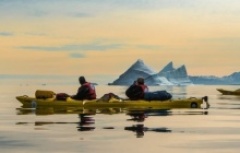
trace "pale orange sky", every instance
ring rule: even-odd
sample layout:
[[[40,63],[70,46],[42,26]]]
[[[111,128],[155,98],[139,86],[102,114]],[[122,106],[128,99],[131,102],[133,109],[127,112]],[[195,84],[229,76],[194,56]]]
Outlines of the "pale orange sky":
[[[32,1],[13,0],[9,1],[0,1],[0,55],[0,74],[23,74],[86,75],[107,75],[118,76],[130,67],[137,59],[141,59],[150,67],[157,72],[172,60],[175,67],[185,65],[189,75],[213,75],[220,76],[227,75],[240,70],[240,0],[234,0],[148,0],[106,0],[100,1],[96,0],[88,1],[62,0],[40,1]]]

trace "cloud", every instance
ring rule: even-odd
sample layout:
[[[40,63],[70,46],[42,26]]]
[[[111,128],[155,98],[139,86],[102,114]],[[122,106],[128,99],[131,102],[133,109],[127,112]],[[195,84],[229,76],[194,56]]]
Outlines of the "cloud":
[[[171,7],[180,7],[196,5],[196,3],[188,0],[130,0],[100,0],[102,1],[96,0],[73,0],[70,2],[67,0],[62,0],[40,1],[34,0],[30,1],[20,0],[0,0],[0,12],[1,12],[0,16],[4,17],[4,14],[10,14],[16,16],[24,16],[26,19],[28,16],[41,17],[48,15],[49,16],[54,15],[54,17],[58,15],[62,16],[67,14],[71,11],[77,12],[81,11],[86,13],[77,13],[73,16],[78,17],[90,17],[88,16],[103,14],[111,12],[127,10],[142,10],[163,9]]]
[[[69,16],[69,13],[74,17],[82,18],[85,17],[90,17],[104,15],[104,16],[109,15],[115,12],[120,13],[118,12],[141,11],[148,11],[171,10],[190,10],[195,12],[198,11],[201,13],[207,14],[212,12],[217,13],[223,14],[230,13],[238,17],[239,13],[239,8],[240,0],[231,0],[231,2],[227,2],[226,0],[213,0],[209,1],[203,0],[110,0],[87,0],[73,0],[70,2],[66,0],[37,1],[37,0],[28,1],[22,0],[0,0],[0,14],[1,20],[9,20],[9,18],[20,18],[20,17],[24,20],[35,18],[51,18],[56,19],[56,17],[63,19],[63,17]],[[71,12],[77,12],[75,13],[70,13]]]
[[[84,58],[86,56],[84,54],[76,53],[71,53],[70,56],[72,58]]]
[[[137,45],[136,47],[141,49],[150,50],[158,50],[162,48],[161,46],[157,45]]]
[[[104,51],[120,49],[127,48],[131,48],[147,50],[157,51],[163,48],[163,46],[157,45],[147,45],[143,44],[137,45],[128,44],[120,43],[104,43],[100,41],[97,41],[95,42],[83,44],[68,44],[60,46],[21,46],[16,48],[20,49],[36,51],[49,51],[53,52],[55,51],[70,52],[74,52],[70,54],[70,57],[75,58],[82,58],[86,56],[84,54],[80,54],[79,52],[84,51]],[[76,52],[77,50],[78,52],[77,54]]]
[[[48,51],[103,51],[115,49],[119,49],[124,45],[122,44],[105,44],[97,42],[92,42],[94,43],[82,44],[71,44],[60,46],[25,46],[17,47],[21,49],[31,50]]]
[[[0,36],[13,36],[13,33],[7,32],[0,32]]]
[[[47,34],[46,33],[34,32],[27,32],[24,34],[32,36],[47,36]]]

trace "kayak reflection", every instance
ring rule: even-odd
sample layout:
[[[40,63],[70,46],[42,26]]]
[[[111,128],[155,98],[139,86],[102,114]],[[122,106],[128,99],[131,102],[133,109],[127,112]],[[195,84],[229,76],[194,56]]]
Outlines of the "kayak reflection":
[[[144,136],[144,132],[150,131],[157,132],[162,132],[164,133],[173,132],[169,129],[164,127],[156,128],[152,128],[144,127],[144,124],[135,124],[137,125],[133,125],[129,127],[125,127],[125,130],[136,132],[136,137],[139,138],[143,137]]]
[[[22,108],[17,108],[18,115],[43,115],[66,114],[76,114],[79,119],[75,122],[60,121],[62,122],[47,121],[23,122],[17,122],[16,125],[20,125],[33,124],[35,129],[38,130],[49,128],[52,126],[45,126],[51,124],[76,124],[75,128],[80,132],[89,131],[93,131],[96,129],[94,116],[100,114],[108,115],[121,114],[131,117],[125,120],[132,122],[137,122],[139,123],[128,126],[121,127],[125,130],[135,132],[137,138],[143,137],[145,132],[151,131],[152,132],[172,132],[172,130],[165,127],[148,127],[144,126],[143,122],[147,119],[152,116],[160,116],[183,115],[206,115],[208,114],[207,110],[201,109],[150,109],[152,108],[146,109],[139,109],[133,108],[129,109],[117,108],[110,108],[92,109],[76,108],[68,107],[64,109],[63,108],[45,107],[34,108],[36,109]],[[110,126],[100,128],[107,130],[112,130],[116,128],[110,125]],[[139,122],[142,122],[141,125]]]
[[[30,108],[26,108],[22,107],[20,108],[16,108],[17,114],[18,115],[26,115],[30,114],[41,115],[48,115],[65,114],[93,114],[91,115],[100,114],[108,114],[110,115],[115,114],[124,113],[124,110],[120,108],[101,108],[97,109],[91,108],[92,109],[87,109],[80,107],[60,107],[62,108],[56,107],[46,107]]]
[[[135,109],[137,110],[129,110],[127,114],[128,115],[132,118],[128,120],[139,121],[145,121],[143,120],[149,116],[164,116],[171,115],[171,111],[167,109],[153,109],[139,110]]]
[[[141,110],[137,109],[133,109],[131,110],[127,110],[129,111],[125,114],[131,117],[129,118],[131,119],[127,119],[127,121],[142,122],[144,122],[148,117],[153,116],[161,116],[180,115],[206,115],[209,113],[206,111],[202,111],[184,110],[180,109],[182,110],[161,109],[145,109]],[[124,130],[131,131],[135,132],[137,138],[141,138],[143,137],[145,132],[149,132],[149,131],[153,132],[168,133],[172,132],[173,131],[165,127],[162,127],[152,128],[144,126],[144,124],[139,124],[139,123],[137,124],[133,124],[132,126],[128,126],[124,128]]]
[[[92,114],[79,114],[79,117],[80,121],[77,127],[78,131],[91,131],[95,129],[95,127],[90,125],[96,124],[95,123],[95,120],[93,119]]]
[[[60,121],[62,122],[47,121],[43,121],[27,122],[17,122],[16,125],[32,125],[30,124],[34,125],[35,129],[37,130],[46,129],[44,128],[38,128],[41,126],[51,125],[55,124],[55,125],[72,124],[76,124],[77,126],[78,131],[91,131],[95,129],[95,127],[93,126],[95,123],[95,121],[93,117],[91,116],[95,115],[90,112],[87,113],[83,114],[78,114],[79,120],[80,121],[74,122],[68,122]]]
[[[138,138],[142,138],[143,137],[145,132],[149,131],[158,132],[170,132],[172,131],[164,127],[158,128],[152,128],[144,127],[144,124],[135,124],[137,125],[128,126],[130,127],[125,127],[124,130],[132,131],[136,133],[136,137]],[[127,113],[127,116],[128,114],[131,118],[132,119],[127,119],[128,121],[143,122],[144,122],[147,117],[150,116],[150,110],[132,110]],[[164,116],[169,114],[168,112],[170,111],[166,110],[158,110],[157,113],[158,111],[159,116],[164,115]]]
[[[163,116],[180,115],[208,115],[208,111],[206,110],[198,110],[180,109],[130,109],[132,110],[127,110],[127,113],[125,113],[131,117],[132,118],[127,120],[139,121],[143,120],[149,116]]]
[[[88,108],[88,109],[80,107],[60,107],[62,108],[56,107],[46,107],[30,108],[26,108],[22,107],[20,108],[16,108],[16,111],[17,115],[29,115],[33,114],[38,115],[45,115],[66,114],[89,114],[93,115],[100,114],[106,114],[110,115],[119,114],[126,114],[132,116],[137,115],[140,113],[144,113],[144,115],[149,116],[160,116],[179,115],[206,115],[208,114],[208,110],[204,109],[162,109],[142,108],[143,109],[136,108],[97,108],[99,109],[93,108]]]
[[[216,109],[223,109],[238,110],[240,109],[240,105],[239,100],[240,102],[240,96],[232,95],[218,95],[217,98],[219,100],[216,100],[216,105],[213,107]]]

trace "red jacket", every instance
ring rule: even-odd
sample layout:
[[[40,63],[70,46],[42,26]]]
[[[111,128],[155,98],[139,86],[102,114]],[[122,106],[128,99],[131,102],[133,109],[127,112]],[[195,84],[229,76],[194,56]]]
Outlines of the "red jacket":
[[[87,89],[88,87],[88,92],[86,94],[84,99],[93,100],[91,99],[96,99],[96,91],[94,85],[91,83],[86,82],[86,83],[83,84],[83,87],[84,85]]]
[[[144,99],[144,93],[147,92],[148,92],[148,87],[147,86],[143,84],[144,85],[137,85],[141,87],[142,91],[141,97],[139,98]]]
[[[79,87],[77,94],[72,96],[73,99],[81,100],[86,99],[90,100],[95,99],[96,99],[96,93],[94,85],[90,83],[87,82],[83,84],[82,83],[81,87]]]

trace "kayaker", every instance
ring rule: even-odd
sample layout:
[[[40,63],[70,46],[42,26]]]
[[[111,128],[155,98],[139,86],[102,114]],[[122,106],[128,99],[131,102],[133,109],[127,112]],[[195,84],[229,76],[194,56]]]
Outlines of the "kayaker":
[[[150,92],[148,88],[144,83],[144,79],[142,78],[138,78],[136,82],[127,89],[126,94],[127,95],[129,99],[133,100],[137,100],[142,99],[150,101],[153,100],[159,100],[163,101],[164,100],[168,100],[172,98],[172,95],[166,91],[165,90],[155,91]]]
[[[135,80],[134,83],[127,89],[125,93],[129,99],[134,100],[144,99],[144,93],[147,92],[148,92],[148,88],[144,83],[144,79],[142,78],[138,78],[136,82]]]
[[[79,82],[81,86],[80,86],[76,95],[71,96],[72,98],[77,100],[81,100],[85,99],[90,100],[96,99],[96,93],[95,86],[91,83],[86,81],[85,77],[84,76],[80,76],[79,78]]]

